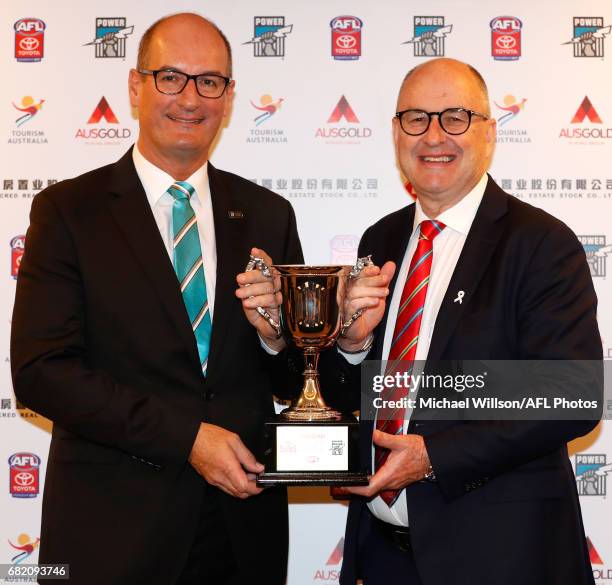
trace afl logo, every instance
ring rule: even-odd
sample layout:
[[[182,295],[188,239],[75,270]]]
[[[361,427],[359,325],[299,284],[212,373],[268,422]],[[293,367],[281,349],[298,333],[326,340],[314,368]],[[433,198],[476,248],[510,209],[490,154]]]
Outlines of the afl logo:
[[[330,22],[331,32],[332,55],[335,60],[357,60],[361,55],[361,30],[363,26],[363,21],[356,16],[337,16]]]
[[[331,255],[331,262],[334,264],[354,264],[357,257],[357,251],[360,237],[350,234],[344,235],[337,235],[330,241]]]
[[[41,61],[44,55],[44,33],[46,26],[44,22],[37,18],[26,18],[16,21],[14,25],[15,35],[15,57],[18,62],[36,62]]]
[[[11,254],[11,276],[15,279],[17,279],[19,269],[22,258],[25,248],[25,235],[20,235],[12,238],[10,242]]]
[[[20,498],[29,498],[36,497],[39,493],[39,471],[41,460],[36,454],[28,452],[20,452],[11,455],[8,461],[10,472],[10,493],[13,497]]]
[[[492,48],[492,55],[495,60],[518,60],[521,55],[521,35],[522,23],[520,19],[512,16],[502,16],[494,18],[490,23]]]

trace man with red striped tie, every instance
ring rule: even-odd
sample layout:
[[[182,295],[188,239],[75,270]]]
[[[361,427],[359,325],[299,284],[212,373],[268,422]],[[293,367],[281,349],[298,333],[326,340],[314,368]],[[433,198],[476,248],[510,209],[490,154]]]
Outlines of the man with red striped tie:
[[[433,371],[450,360],[601,360],[602,350],[596,319],[596,298],[583,249],[572,231],[557,219],[504,193],[487,174],[496,141],[496,122],[491,117],[486,83],[474,68],[454,59],[434,59],[410,70],[402,83],[392,127],[399,165],[416,192],[416,202],[385,217],[364,232],[358,256],[372,255],[374,261],[350,287],[345,312],[358,316],[338,344],[339,354],[321,367],[321,375],[336,378],[325,385],[329,400],[344,401],[344,408],[360,408],[348,397],[359,397],[360,363],[364,360],[390,360],[404,372]],[[392,402],[389,409],[381,409],[368,421],[362,405],[362,458],[373,472],[368,487],[338,489],[351,495],[340,584],[388,585],[395,582],[411,585],[548,585],[593,583],[574,479],[565,443],[592,430],[597,421],[432,420],[400,407],[401,389],[390,389],[379,396]]]

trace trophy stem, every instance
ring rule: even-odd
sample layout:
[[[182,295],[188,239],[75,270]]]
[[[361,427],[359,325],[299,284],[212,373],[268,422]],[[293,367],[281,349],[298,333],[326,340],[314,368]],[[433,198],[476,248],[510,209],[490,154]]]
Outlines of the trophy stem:
[[[327,406],[321,394],[318,379],[318,372],[317,367],[319,356],[319,350],[316,348],[308,347],[303,350],[305,369],[303,373],[304,379],[303,387],[299,397],[290,407],[281,413],[281,417],[291,420],[335,420],[340,418],[342,414]]]

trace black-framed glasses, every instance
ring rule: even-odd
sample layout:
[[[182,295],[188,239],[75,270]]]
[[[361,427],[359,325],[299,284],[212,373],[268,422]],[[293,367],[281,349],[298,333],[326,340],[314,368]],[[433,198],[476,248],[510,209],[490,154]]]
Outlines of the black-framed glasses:
[[[490,118],[488,116],[466,108],[457,107],[455,108],[449,108],[440,112],[428,112],[417,109],[409,109],[395,113],[398,119],[401,127],[404,132],[412,136],[418,136],[426,133],[431,123],[432,116],[438,116],[439,124],[443,131],[450,135],[460,135],[466,132],[471,125],[472,117],[476,116],[486,120]]]
[[[215,99],[220,98],[231,81],[229,77],[208,73],[193,75],[189,75],[183,72],[173,69],[149,70],[139,69],[138,72],[145,75],[153,75],[156,89],[161,93],[168,95],[173,95],[180,94],[185,88],[190,80],[193,78],[197,93],[202,97]]]

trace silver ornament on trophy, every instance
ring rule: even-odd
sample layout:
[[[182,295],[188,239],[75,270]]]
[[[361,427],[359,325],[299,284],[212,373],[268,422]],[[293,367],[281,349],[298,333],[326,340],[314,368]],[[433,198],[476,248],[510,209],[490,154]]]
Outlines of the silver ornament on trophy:
[[[252,256],[245,270],[259,269],[263,275],[279,283],[282,296],[278,323],[262,306],[256,309],[289,345],[301,350],[305,363],[303,387],[299,396],[288,408],[266,422],[266,449],[264,457],[265,471],[257,476],[257,484],[261,486],[280,485],[367,485],[367,472],[359,468],[358,435],[359,421],[351,414],[338,412],[325,404],[319,383],[317,367],[320,352],[333,346],[338,336],[345,331],[362,312],[355,313],[347,321],[343,320],[342,309],[348,281],[358,276],[364,266],[372,264],[370,257],[360,258],[354,266],[267,265],[261,258]]]

